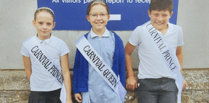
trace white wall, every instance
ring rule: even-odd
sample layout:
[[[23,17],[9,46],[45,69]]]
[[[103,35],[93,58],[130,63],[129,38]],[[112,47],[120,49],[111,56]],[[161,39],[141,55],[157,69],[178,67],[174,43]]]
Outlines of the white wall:
[[[20,54],[21,44],[25,39],[29,37],[36,32],[35,29],[32,24],[33,16],[34,11],[36,10],[37,6],[36,0],[11,0],[1,0],[0,3],[0,37],[0,43],[0,68],[3,69],[19,69],[23,68],[22,58]]]
[[[183,27],[185,45],[183,46],[184,54],[184,68],[209,68],[209,13],[208,15],[209,9],[209,0],[179,0],[179,6],[177,24]]]
[[[22,57],[20,53],[22,42],[29,37],[36,34],[36,29],[32,26],[33,14],[37,7],[37,0],[0,0],[0,43],[0,69],[22,69],[24,68],[22,60]],[[179,6],[177,24],[182,26],[184,33],[184,37],[185,45],[183,46],[184,54],[184,63],[183,68],[209,68],[209,35],[207,34],[209,31],[208,26],[209,28],[209,19],[208,21],[209,14],[207,14],[209,11],[209,0],[179,0]],[[88,31],[53,31],[53,34],[58,37],[65,41],[71,51],[69,56],[70,64],[70,68],[72,68],[74,61],[75,49],[74,42],[82,35]],[[125,46],[131,33],[131,31],[115,31],[123,40]],[[138,59],[137,50],[135,50],[132,56],[133,60],[133,67],[137,69],[139,60]]]

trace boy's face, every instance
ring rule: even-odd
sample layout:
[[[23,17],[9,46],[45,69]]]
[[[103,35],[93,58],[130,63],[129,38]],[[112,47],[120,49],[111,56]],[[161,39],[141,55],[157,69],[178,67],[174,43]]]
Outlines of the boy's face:
[[[158,30],[161,31],[167,29],[169,20],[173,13],[172,11],[170,14],[169,10],[160,10],[162,11],[156,10],[152,10],[151,13],[148,9],[148,13],[151,20],[152,25]]]

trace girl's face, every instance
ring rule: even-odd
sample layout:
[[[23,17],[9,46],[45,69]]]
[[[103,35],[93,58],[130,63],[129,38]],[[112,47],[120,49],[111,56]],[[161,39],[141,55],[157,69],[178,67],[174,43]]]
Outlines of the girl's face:
[[[106,26],[108,21],[110,17],[105,6],[100,4],[96,4],[92,6],[90,10],[89,15],[86,16],[87,20],[91,23],[93,31],[96,33],[97,32],[104,32],[105,30],[105,26]]]
[[[36,20],[33,20],[33,24],[35,28],[36,27],[38,33],[38,37],[40,40],[44,40],[50,38],[50,36],[51,32],[55,25],[55,22],[53,22],[53,16],[49,13],[45,11],[43,11],[39,12],[36,16]]]

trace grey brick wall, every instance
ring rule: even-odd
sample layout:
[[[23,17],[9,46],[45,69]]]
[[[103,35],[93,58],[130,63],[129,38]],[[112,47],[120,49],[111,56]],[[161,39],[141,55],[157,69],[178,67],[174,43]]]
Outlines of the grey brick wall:
[[[29,90],[29,82],[26,77],[25,72],[23,69],[16,70],[12,69],[13,70],[4,69],[6,70],[0,70],[0,103],[27,103],[30,91]],[[184,69],[183,71],[183,75],[188,84],[188,87],[182,93],[182,103],[209,103],[209,68],[207,69]],[[126,96],[126,102],[124,103],[137,103],[137,96],[132,91],[128,91],[128,92]],[[137,71],[135,71],[135,74],[137,74]],[[71,70],[71,74],[72,76],[72,72]]]

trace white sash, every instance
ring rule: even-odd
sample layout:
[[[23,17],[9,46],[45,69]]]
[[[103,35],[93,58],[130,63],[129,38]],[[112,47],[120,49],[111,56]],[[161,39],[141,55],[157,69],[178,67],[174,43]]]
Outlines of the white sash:
[[[32,37],[28,39],[28,40],[23,43],[23,44],[27,49],[29,53],[30,54],[35,58],[36,58],[35,60],[37,61],[40,68],[41,68],[51,75],[51,79],[52,78],[61,86],[62,86],[60,97],[60,98],[62,102],[63,103],[67,102],[66,101],[66,93],[65,86],[62,84],[64,83],[62,73],[60,68],[48,57],[51,57],[46,55],[48,54],[44,52],[46,51],[43,51],[41,47],[39,42],[38,42],[34,36],[32,36]]]
[[[182,75],[180,71],[180,67],[181,68],[178,62],[179,62],[177,58],[172,52],[169,46],[167,45],[165,40],[161,32],[159,32],[156,28],[155,29],[152,25],[150,21],[145,25],[148,32],[150,36],[149,36],[151,41],[152,41],[154,46],[157,46],[155,47],[159,49],[157,49],[161,55],[161,56],[163,59],[166,65],[169,70],[174,75],[176,86],[177,84],[178,91],[177,100],[178,98],[177,102],[180,103],[181,103],[181,94],[183,86],[183,79]]]
[[[103,59],[96,51],[91,45],[88,41],[84,36],[83,36],[79,38],[75,43],[76,46],[80,52],[91,65],[98,73],[106,82],[119,96],[122,102],[124,102],[125,94],[126,96],[126,91],[124,87],[123,86],[120,81],[120,77],[119,76],[117,77],[113,70],[109,67]]]

